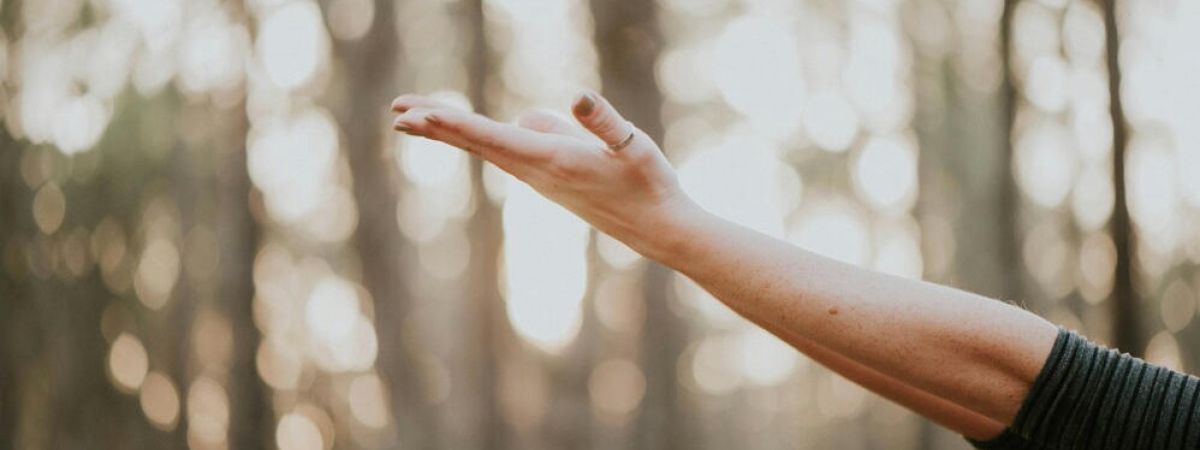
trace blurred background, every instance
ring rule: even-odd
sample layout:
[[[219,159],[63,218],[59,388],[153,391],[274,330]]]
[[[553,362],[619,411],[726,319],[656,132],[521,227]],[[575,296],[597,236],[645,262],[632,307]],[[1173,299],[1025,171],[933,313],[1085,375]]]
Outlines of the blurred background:
[[[689,193],[721,215],[818,252],[867,268],[949,284],[1015,302],[1092,338],[1173,368],[1193,371],[1200,362],[1200,325],[1196,325],[1200,269],[1200,3],[1183,1],[963,0],[0,0],[0,447],[27,449],[115,448],[280,449],[432,448],[863,449],[966,448],[962,439],[844,381],[733,314],[689,281],[642,258],[496,170],[443,145],[390,132],[389,102],[401,92],[425,92],[506,121],[529,106],[565,111],[580,88],[597,89],[663,145]]]

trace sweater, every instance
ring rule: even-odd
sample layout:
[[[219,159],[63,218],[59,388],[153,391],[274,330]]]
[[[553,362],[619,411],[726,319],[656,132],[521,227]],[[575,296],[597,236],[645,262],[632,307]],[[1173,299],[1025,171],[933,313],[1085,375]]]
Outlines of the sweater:
[[[1094,344],[1078,334],[1061,328],[1051,352],[1023,402],[1012,424],[1000,436],[984,441],[970,441],[976,448],[993,450],[1090,449],[1200,449],[1200,378],[1155,365],[1123,353]]]

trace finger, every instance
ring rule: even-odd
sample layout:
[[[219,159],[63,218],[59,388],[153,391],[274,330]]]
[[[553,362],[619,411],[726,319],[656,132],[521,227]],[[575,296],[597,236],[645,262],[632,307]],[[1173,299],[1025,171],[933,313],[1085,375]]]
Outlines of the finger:
[[[544,110],[535,109],[523,112],[517,119],[517,125],[521,127],[540,132],[569,136],[582,139],[590,140],[594,140],[595,137],[583,129],[569,121],[559,114]]]
[[[455,105],[426,96],[413,94],[406,94],[398,97],[392,101],[391,108],[392,112],[403,113],[415,108],[432,109],[461,109]]]
[[[430,125],[427,120],[428,114],[432,109],[416,107],[412,107],[394,119],[392,126],[394,130],[403,132],[407,134],[423,137],[427,135],[427,130]]]
[[[522,164],[515,158],[502,152],[490,151],[485,155],[481,150],[481,145],[459,134],[449,132],[435,126],[429,119],[429,114],[436,110],[414,107],[406,111],[394,120],[392,128],[410,135],[439,141],[458,148],[488,161],[505,171],[515,176],[523,172],[523,167],[529,164]],[[437,122],[436,117],[433,122]]]
[[[577,120],[589,131],[600,139],[611,148],[623,144],[628,144],[627,140],[634,132],[634,127],[616,111],[608,101],[593,92],[585,92],[578,97],[573,106],[572,111]]]
[[[393,124],[405,127],[417,134],[439,140],[477,152],[486,159],[493,160],[493,154],[533,163],[545,162],[557,151],[567,145],[576,144],[573,139],[551,134],[541,133],[513,125],[498,122],[477,114],[457,110],[413,108],[400,115]]]

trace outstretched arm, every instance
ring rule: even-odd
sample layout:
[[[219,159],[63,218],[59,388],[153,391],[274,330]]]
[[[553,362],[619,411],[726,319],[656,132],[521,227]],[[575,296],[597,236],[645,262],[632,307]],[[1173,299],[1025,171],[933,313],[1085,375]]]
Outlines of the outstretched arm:
[[[517,127],[446,107],[421,96],[402,96],[393,103],[397,130],[446,142],[485,158],[630,247],[687,275],[737,312],[844,375],[970,437],[984,438],[1011,422],[1058,336],[1056,327],[1033,314],[1007,304],[946,287],[875,273],[828,259],[721,219],[701,209],[682,192],[671,168],[656,144],[594,93],[578,98],[572,112],[587,131],[547,113],[523,115]],[[618,150],[612,149],[632,135],[632,143]]]
[[[1010,423],[1050,351],[1058,332],[1054,325],[1020,308],[955,289],[869,271],[826,258],[704,213],[693,212],[697,217],[682,221],[673,231],[662,261],[699,283],[733,309],[758,324],[798,335],[859,363],[1002,423]]]

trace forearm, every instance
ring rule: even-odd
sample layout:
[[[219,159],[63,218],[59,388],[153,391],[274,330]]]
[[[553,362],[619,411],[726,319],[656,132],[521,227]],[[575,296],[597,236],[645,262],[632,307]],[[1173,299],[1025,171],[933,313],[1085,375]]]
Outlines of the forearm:
[[[664,225],[644,244],[647,254],[691,278],[730,307],[761,326],[794,334],[890,377],[1004,423],[1010,422],[1053,345],[1057,330],[1052,324],[1030,313],[1007,304],[946,287],[879,274],[830,260],[697,210]]]
[[[925,391],[918,389],[854,361],[800,336],[783,330],[768,328],[768,330],[813,360],[847,379],[936,423],[972,439],[979,440],[990,439],[1000,434],[1005,428],[1004,424]]]

